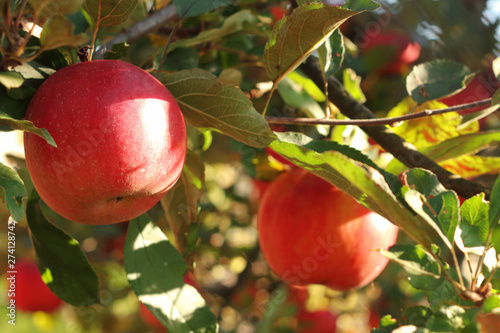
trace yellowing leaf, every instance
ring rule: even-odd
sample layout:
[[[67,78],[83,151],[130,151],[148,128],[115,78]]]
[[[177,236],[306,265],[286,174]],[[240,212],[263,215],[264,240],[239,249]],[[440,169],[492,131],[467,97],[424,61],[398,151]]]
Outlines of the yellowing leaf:
[[[486,173],[493,174],[498,174],[500,171],[500,157],[481,156],[475,155],[470,155],[457,158],[440,163],[440,165],[449,171],[459,175],[464,178],[476,177]]]
[[[413,144],[418,148],[425,147],[437,144],[443,141],[457,136],[461,134],[471,133],[479,131],[477,121],[460,130],[456,129],[461,123],[461,119],[460,115],[454,112],[444,114],[425,117],[406,121],[402,124],[394,128],[394,132],[402,137],[407,141]],[[394,117],[404,115],[411,111],[414,113],[426,110],[445,108],[445,104],[435,101],[425,102],[417,107],[417,103],[408,96],[389,112],[388,117]]]
[[[63,46],[78,46],[87,42],[89,37],[84,34],[73,35],[74,26],[73,23],[66,17],[60,14],[57,14],[49,19],[44,25],[40,38],[40,42],[43,49],[47,50],[57,48]]]

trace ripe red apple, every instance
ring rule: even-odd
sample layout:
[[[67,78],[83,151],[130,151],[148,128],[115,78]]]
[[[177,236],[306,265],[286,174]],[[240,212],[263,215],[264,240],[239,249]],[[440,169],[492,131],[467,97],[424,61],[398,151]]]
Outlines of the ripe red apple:
[[[69,220],[89,224],[106,224],[126,221],[141,215],[155,205],[180,176],[186,153],[186,130],[182,114],[173,96],[158,80],[140,68],[119,60],[98,60],[71,65],[56,72],[45,81],[32,98],[27,110],[26,119],[31,121],[38,127],[47,129],[54,139],[58,147],[53,147],[37,136],[29,133],[24,135],[26,160],[34,185],[42,199],[55,211]]]
[[[391,51],[388,59],[385,59],[383,66],[378,70],[382,74],[388,75],[395,74],[401,74],[405,66],[414,63],[419,58],[421,47],[417,42],[412,41],[410,37],[404,34],[396,32],[384,32],[370,33],[369,31],[365,31],[361,36],[359,43],[360,50],[366,54],[379,50],[385,49]]]
[[[477,316],[477,321],[480,323],[481,327],[481,331],[484,333],[498,333],[500,329],[500,312],[495,312],[497,313],[490,313],[486,314],[480,313]]]
[[[39,270],[36,263],[33,261],[24,259],[16,262],[15,267],[15,271],[16,271],[14,283],[15,296],[10,299],[15,301],[16,307],[22,311],[31,312],[41,311],[49,313],[58,309],[63,303],[49,288],[43,281]]]
[[[301,333],[336,333],[336,325],[337,317],[329,311],[324,310],[320,310],[312,312],[308,312],[304,309],[302,309],[297,313],[298,325],[299,325],[298,332]]]
[[[334,289],[343,291],[364,286],[377,277],[385,267],[389,260],[373,249],[387,248],[395,244],[398,231],[397,227],[379,215],[362,206],[349,196],[322,179],[302,169],[297,168],[283,173],[269,186],[261,202],[258,215],[258,226],[260,246],[264,256],[271,268],[282,280],[292,285],[322,284]]]

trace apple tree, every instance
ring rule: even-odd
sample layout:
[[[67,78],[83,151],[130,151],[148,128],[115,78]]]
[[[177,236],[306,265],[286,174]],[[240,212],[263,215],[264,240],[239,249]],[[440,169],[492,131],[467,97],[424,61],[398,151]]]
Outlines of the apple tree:
[[[1,331],[108,332],[427,332],[488,333],[500,331],[500,206],[499,107],[500,67],[496,31],[498,24],[486,1],[270,0],[1,0],[0,5],[0,143],[0,214],[4,276],[3,300],[7,315],[0,324]],[[20,269],[36,262],[39,271]]]

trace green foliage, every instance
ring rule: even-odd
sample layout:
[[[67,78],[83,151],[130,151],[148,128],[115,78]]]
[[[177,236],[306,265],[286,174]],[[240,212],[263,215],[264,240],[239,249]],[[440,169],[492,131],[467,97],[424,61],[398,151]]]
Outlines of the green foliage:
[[[0,198],[3,202],[5,206],[9,211],[15,221],[20,222],[24,215],[24,205],[22,200],[26,195],[26,189],[22,180],[16,172],[0,162]]]
[[[168,330],[176,332],[216,332],[218,325],[215,317],[206,304],[204,300],[194,287],[184,282],[185,264],[181,256],[163,233],[147,216],[143,215],[131,221],[128,230],[124,251],[127,276],[136,295]]]
[[[36,253],[38,266],[42,275],[46,277],[44,281],[49,287],[59,298],[68,303],[75,306],[87,306],[100,302],[99,287],[99,280],[96,274],[76,240],[60,229],[50,223],[43,214],[40,208],[40,198],[35,189],[31,194],[28,201],[26,211],[27,218],[31,233],[32,242]]]

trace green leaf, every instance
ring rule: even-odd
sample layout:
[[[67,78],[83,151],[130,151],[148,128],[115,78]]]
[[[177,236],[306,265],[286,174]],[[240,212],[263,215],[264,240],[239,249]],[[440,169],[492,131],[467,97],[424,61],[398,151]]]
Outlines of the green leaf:
[[[180,17],[189,17],[198,16],[217,8],[229,5],[234,1],[230,0],[174,0],[174,2],[177,12]]]
[[[411,189],[419,192],[423,197],[424,201],[413,198],[408,204],[420,215],[425,214],[426,219],[430,218],[437,224],[448,240],[446,243],[450,249],[454,241],[455,232],[459,222],[458,201],[458,195],[453,191],[445,189],[439,181],[436,175],[427,170],[418,168],[414,168],[404,173],[405,182]]]
[[[104,59],[108,60],[113,59],[121,59],[127,57],[129,48],[129,46],[126,41],[121,43],[115,44],[114,44],[111,49],[111,50],[106,52],[104,55]]]
[[[392,318],[392,316],[390,315],[384,315],[380,320],[378,328],[373,329],[370,333],[388,333],[392,332],[398,328],[400,327],[396,319]]]
[[[332,75],[341,67],[344,57],[345,53],[344,42],[344,38],[340,30],[336,29],[320,48],[318,48],[318,58],[323,72],[325,77],[327,78]]]
[[[188,238],[189,224],[197,222],[198,212],[198,202],[204,193],[205,175],[204,177],[205,168],[203,163],[194,152],[188,151],[183,171],[179,179],[174,186],[166,194],[161,200],[161,204],[166,214],[167,221],[175,237],[175,242],[177,249],[185,256],[194,254],[188,252]]]
[[[348,93],[361,103],[363,103],[367,100],[360,86],[361,82],[361,77],[357,76],[357,75],[351,68],[346,68],[343,72],[343,81],[344,87]]]
[[[24,205],[22,199],[27,196],[26,189],[22,180],[16,172],[0,162],[0,200],[4,202],[5,206],[9,211],[11,215],[13,220],[19,222],[23,218],[24,214]]]
[[[496,180],[492,188],[490,197],[489,218],[489,222],[490,226],[495,226],[499,224],[500,222],[500,176],[497,176]]]
[[[406,80],[406,86],[408,94],[419,104],[456,93],[465,87],[468,80],[472,78],[470,69],[465,65],[449,60],[438,59],[414,66]]]
[[[500,308],[500,295],[498,294],[494,295],[492,295],[486,298],[481,306],[481,308],[482,312],[487,313],[493,312],[492,311],[493,309]]]
[[[217,40],[235,33],[244,31],[246,29],[250,26],[256,25],[259,21],[257,17],[248,9],[244,9],[232,15],[225,20],[221,27],[202,31],[196,37],[188,39],[183,39],[172,42],[169,47],[168,52],[170,52],[177,48],[193,46],[199,44]]]
[[[62,46],[71,46],[76,47],[85,43],[89,40],[88,36],[82,33],[77,35],[73,35],[74,25],[67,17],[60,14],[58,14],[48,19],[44,26],[40,38],[42,49],[47,50],[58,48]]]
[[[63,231],[47,221],[40,208],[40,198],[37,192],[34,190],[29,198],[26,211],[28,223],[31,233],[31,237],[37,257],[37,262],[42,276],[51,277],[50,281],[44,281],[57,296],[64,301],[75,306],[87,306],[100,302],[99,293],[99,280],[95,272],[88,261],[78,242]]]
[[[51,146],[57,147],[56,143],[46,129],[40,129],[34,126],[31,121],[14,119],[7,115],[0,112],[0,126],[7,126],[11,128],[11,129],[20,130],[38,135],[47,141]]]
[[[438,309],[432,317],[428,320],[426,325],[431,331],[440,332],[455,332],[459,329],[464,327],[464,323],[463,317],[465,313],[465,309],[457,305],[451,305],[449,306],[443,306]]]
[[[484,198],[484,193],[481,193],[464,201],[460,208],[461,219],[460,228],[462,231],[461,236],[464,246],[469,248],[476,247],[485,246],[486,239],[489,231],[488,214],[488,204]]]
[[[130,222],[124,249],[124,261],[128,280],[139,299],[162,324],[171,332],[216,332],[218,327],[216,317],[210,310],[202,297],[195,288],[184,282],[184,276],[186,268],[182,257],[163,233],[145,214]]]
[[[361,153],[352,154],[348,151],[349,156],[334,150],[325,150],[320,153],[308,148],[318,144],[303,134],[287,132],[289,133],[277,133],[278,139],[269,144],[272,149],[296,165],[324,179],[351,196],[356,200],[369,208],[385,217],[402,228],[415,240],[427,248],[431,248],[431,238],[434,232],[427,225],[425,221],[421,220],[400,203],[393,191],[397,192],[399,184],[394,176],[381,173],[378,169],[354,159]],[[354,149],[347,147],[350,152],[355,151]],[[333,149],[331,145],[328,149]]]
[[[370,0],[347,0],[342,7],[345,8],[356,11],[371,11],[376,9],[380,7],[380,4],[374,1]]]
[[[492,67],[494,74],[496,78],[496,79],[500,81],[500,57],[498,57],[494,59],[492,63]]]
[[[57,14],[71,14],[77,11],[83,4],[84,0],[74,0],[70,1],[66,0],[28,0],[30,6],[34,9],[36,13],[41,13],[42,16],[49,17],[53,16]]]
[[[292,71],[287,77],[287,78],[300,85],[315,101],[320,102],[325,102],[326,100],[325,94],[318,87],[311,79],[306,77],[302,75],[296,71]]]
[[[297,109],[309,117],[318,119],[326,117],[324,111],[320,106],[305,89],[294,81],[287,77],[280,82],[278,86],[278,92],[285,103],[289,106]],[[320,125],[316,126],[319,133],[325,136],[328,135],[329,130],[329,126]]]
[[[319,48],[330,36],[336,28],[348,18],[359,12],[314,2],[308,4],[302,5],[295,9],[290,16],[286,16],[275,25],[270,38],[266,45],[263,58],[265,66],[271,79],[276,84],[285,76],[299,66],[308,56]]]
[[[410,324],[420,326],[424,326],[427,321],[433,314],[432,310],[429,307],[425,306],[415,306],[408,308],[403,311],[403,317],[406,318],[405,324]]]
[[[492,106],[500,104],[500,89],[497,89],[493,95],[492,98],[491,104]]]
[[[127,21],[127,20],[134,11],[138,2],[137,0],[108,0],[104,1],[100,0],[86,0],[85,3],[84,8],[94,24],[94,30],[100,27],[113,26],[121,24]]]
[[[426,292],[428,299],[430,305],[433,310],[438,310],[442,304],[453,304],[467,306],[476,306],[474,302],[470,301],[466,301],[461,298],[456,292],[452,285],[448,280],[444,280],[437,288],[427,290]]]
[[[402,266],[409,276],[409,282],[414,288],[424,290],[432,289],[438,287],[443,281],[441,276],[440,267],[438,263],[431,254],[424,249],[421,245],[395,245],[386,250],[380,250],[381,254]]]
[[[239,141],[254,147],[262,148],[268,145],[273,139],[274,135],[265,119],[254,109],[251,101],[239,88],[232,85],[221,83],[214,75],[202,70],[194,69],[161,75],[160,80],[175,97],[181,109],[186,120],[195,127],[208,128],[213,128]]]
[[[0,83],[8,89],[15,88],[19,88],[23,84],[24,80],[23,76],[19,73],[14,71],[6,71],[4,72],[0,72]]]

